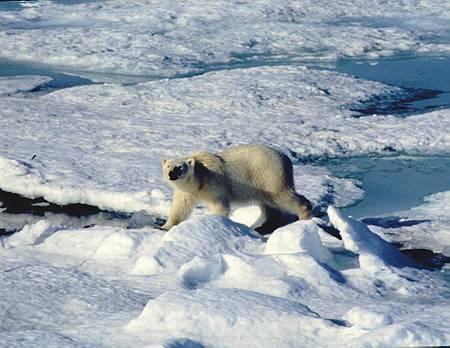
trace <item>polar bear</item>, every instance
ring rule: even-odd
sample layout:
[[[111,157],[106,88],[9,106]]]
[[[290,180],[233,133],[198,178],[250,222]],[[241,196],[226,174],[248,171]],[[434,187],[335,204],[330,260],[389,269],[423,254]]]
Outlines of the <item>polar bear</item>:
[[[292,162],[286,155],[272,148],[261,145],[240,145],[228,149],[218,154],[202,151],[197,152],[186,158],[162,160],[164,180],[174,189],[172,204],[167,222],[160,228],[167,230],[187,219],[198,202],[204,203],[211,214],[229,216],[231,204],[257,203],[261,208],[262,212],[266,217],[272,215],[274,210],[279,210],[296,215],[300,219],[308,219],[311,215],[311,203],[303,196],[297,193],[294,186]]]

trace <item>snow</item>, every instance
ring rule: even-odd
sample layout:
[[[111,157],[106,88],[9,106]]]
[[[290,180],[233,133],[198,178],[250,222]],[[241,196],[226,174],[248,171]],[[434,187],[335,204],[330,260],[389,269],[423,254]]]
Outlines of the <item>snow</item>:
[[[52,333],[45,331],[30,329],[26,329],[21,331],[6,332],[2,332],[2,346],[7,347],[15,347],[19,346],[17,342],[20,342],[21,346],[26,347],[36,346],[35,347],[43,346],[51,348],[66,347],[81,348],[94,347],[96,346],[87,343],[74,340],[69,337]]]
[[[298,221],[298,222],[285,226],[276,230],[269,238],[264,252],[267,254],[287,254],[301,252],[305,252],[309,254],[319,261],[325,263],[331,259],[331,253],[325,248],[322,245],[319,234],[319,228],[315,222],[316,221]]]
[[[383,313],[378,311],[355,306],[346,313],[343,318],[353,325],[362,329],[367,330],[371,330],[387,326],[392,324],[392,320],[391,316],[387,313]]]
[[[47,212],[42,215],[27,214],[23,213],[19,214],[2,212],[0,215],[0,228],[4,229],[5,231],[12,232],[20,230],[26,225],[32,225],[42,220],[47,220],[52,225],[57,225],[74,228],[79,228],[87,226],[100,225],[106,225],[110,227],[116,226],[121,227],[141,228],[150,225],[155,225],[155,221],[150,215],[145,215],[146,218],[139,221],[135,218],[133,219],[134,215],[128,220],[122,218],[116,217],[112,214],[107,212],[101,212],[93,215],[76,217],[61,213],[55,213]],[[138,216],[142,216],[142,214],[137,214]]]
[[[321,336],[337,331],[332,323],[322,319],[305,306],[295,302],[275,297],[237,289],[224,289],[218,290],[200,289],[191,291],[169,292],[154,300],[149,302],[140,316],[128,324],[127,330],[151,337],[162,332],[171,332],[173,338],[187,336],[194,341],[199,341],[203,344],[221,347],[258,345],[259,346],[293,346],[301,338],[305,337],[304,344],[316,344]],[[321,335],[315,338],[312,334],[320,329]],[[253,332],[259,332],[258,338],[254,336]]]
[[[28,92],[34,90],[34,89],[51,81],[51,78],[44,76],[32,76],[31,75],[27,76],[0,77],[0,96],[4,96],[22,92]]]
[[[30,341],[34,344],[55,345],[60,344],[77,346],[97,346],[101,341],[95,342],[95,333],[103,332],[101,340],[106,341],[106,334],[117,335],[109,328],[119,322],[133,319],[132,311],[138,311],[144,305],[147,298],[144,294],[79,270],[74,265],[70,268],[56,267],[46,262],[21,258],[21,260],[2,254],[1,265],[1,274],[2,290],[0,297],[2,320],[1,326],[2,334],[2,346],[27,346]],[[77,338],[73,338],[73,332],[78,332]],[[86,335],[89,340],[85,341],[82,335]]]
[[[224,347],[255,345],[262,347],[296,346],[299,341],[314,345],[329,345],[338,340],[343,345],[445,345],[449,343],[448,324],[449,304],[445,297],[446,285],[431,272],[403,265],[399,268],[389,263],[394,249],[363,225],[330,208],[333,223],[340,226],[344,241],[339,252],[322,244],[313,222],[297,222],[277,231],[266,240],[245,226],[218,216],[201,216],[189,220],[166,233],[152,228],[128,229],[117,227],[93,227],[81,229],[61,228],[42,221],[4,239],[4,248],[0,249],[1,312],[5,315],[0,327],[8,332],[4,342],[20,346],[19,339],[57,345],[96,346],[105,342],[115,346],[170,346],[174,343]],[[339,257],[344,250],[355,252],[360,261],[353,267],[341,269]],[[372,271],[360,260],[368,253],[382,261],[384,265]]]
[[[450,256],[450,228],[449,230],[450,222],[450,191],[438,193],[425,197],[423,204],[406,211],[393,212],[385,216],[368,219],[366,223],[370,223],[370,227],[375,232],[391,242],[398,242],[402,244],[404,248],[421,248],[431,250]]]
[[[22,229],[20,234],[16,234],[10,237],[5,244],[6,247],[14,247],[39,244],[40,240],[44,239],[46,235],[50,235],[58,230],[63,228],[62,226],[52,225],[46,220],[41,220],[31,225],[27,225]]]
[[[106,345],[117,347],[223,347],[368,346],[450,346],[450,307],[447,270],[427,270],[404,255],[391,242],[399,243],[405,248],[426,248],[449,255],[449,191],[426,196],[423,204],[405,211],[359,221],[338,210],[365,197],[359,180],[337,177],[314,160],[320,159],[393,154],[441,156],[450,153],[450,111],[447,107],[402,118],[391,115],[360,115],[356,110],[369,101],[393,101],[410,96],[408,90],[323,69],[346,57],[374,61],[384,56],[448,55],[449,4],[443,1],[350,0],[341,2],[317,1],[152,1],[25,1],[0,11],[0,58],[37,70],[33,75],[0,77],[0,189],[58,204],[85,203],[113,212],[128,213],[126,222],[107,212],[77,218],[45,212],[44,216],[8,214],[0,204],[0,229],[21,231],[0,239],[0,347],[97,347]],[[165,232],[153,227],[168,214],[171,190],[162,181],[160,159],[186,155],[201,148],[216,152],[237,144],[262,143],[281,150],[293,160],[296,189],[314,203],[316,213],[328,213],[331,224],[339,230],[343,240],[334,239],[320,228],[327,218],[290,223],[264,238],[252,229],[263,221],[258,206],[235,207],[231,219],[205,214],[205,207],[199,206],[190,219]],[[100,83],[33,93],[51,80],[44,72],[87,76]],[[0,66],[0,75],[10,75],[7,64]]]
[[[405,91],[378,83],[360,80],[342,74],[299,67],[262,67],[208,73],[194,78],[152,81],[131,86],[111,85],[94,85],[69,88],[35,98],[3,97],[0,127],[5,130],[0,135],[0,163],[3,170],[0,174],[0,189],[30,197],[41,197],[58,204],[83,203],[114,211],[131,212],[145,211],[153,215],[164,216],[167,212],[170,192],[161,177],[160,158],[183,156],[202,147],[214,152],[239,143],[266,143],[292,155],[294,159],[357,155],[371,153],[385,153],[387,148],[408,153],[439,153],[450,150],[448,109],[422,114],[404,119],[388,116],[353,117],[351,106],[373,97],[404,95]],[[328,204],[347,205],[361,198],[362,192],[355,181],[334,178],[326,170],[308,166],[297,166],[295,176],[298,191],[320,206]],[[184,126],[183,131],[178,130],[181,121]]]
[[[42,197],[57,204],[80,203],[91,204],[104,209],[134,212],[143,210],[158,215],[167,214],[169,191],[161,177],[160,158],[190,154],[201,146],[212,151],[221,149],[230,144],[253,142],[264,142],[288,152],[294,150],[303,155],[315,150],[306,146],[311,130],[307,124],[318,114],[335,118],[337,114],[351,114],[344,106],[369,97],[374,93],[386,94],[402,92],[377,83],[361,82],[346,76],[300,68],[274,68],[249,69],[240,71],[211,73],[195,78],[149,82],[128,87],[116,85],[85,86],[58,91],[35,99],[2,98],[3,109],[0,124],[2,128],[0,158],[2,168],[0,186],[4,191],[15,192],[30,197]],[[338,204],[347,204],[361,197],[362,191],[351,181],[334,178],[325,170],[304,166],[295,172],[298,190],[317,203],[325,199]],[[273,136],[293,127],[306,134],[291,139]],[[187,125],[183,132],[177,131],[177,124],[182,120]],[[202,146],[196,142],[200,135],[203,139]],[[317,142],[328,148],[327,142]],[[329,97],[322,89],[328,89]],[[17,140],[12,145],[11,137]],[[210,128],[211,123],[219,126]]]
[[[256,233],[243,225],[237,225],[226,218],[217,216],[212,217],[204,216],[203,217],[190,219],[176,226],[166,233],[152,256],[154,264],[157,264],[160,270],[164,269],[173,270],[178,268],[194,257],[203,257],[213,255],[220,253],[229,253],[240,252],[242,249],[251,248],[254,243],[252,239],[257,238]],[[149,256],[143,256],[147,259]]]
[[[75,70],[93,71],[152,76],[174,76],[182,74],[197,73],[223,65],[231,65],[247,60],[257,63],[262,62],[335,61],[341,57],[360,57],[373,59],[398,53],[421,52],[428,54],[449,52],[449,44],[432,42],[432,38],[448,29],[448,3],[440,1],[400,2],[392,0],[381,3],[368,0],[345,2],[310,1],[304,0],[299,2],[266,0],[256,3],[220,1],[210,2],[205,0],[161,2],[157,1],[127,1],[122,0],[75,4],[70,7],[52,2],[41,2],[18,11],[0,11],[0,22],[6,27],[0,34],[2,45],[2,57],[18,60],[31,60]]]
[[[374,269],[383,268],[389,265],[397,267],[412,266],[412,261],[402,254],[393,246],[375,234],[371,232],[365,224],[357,220],[346,217],[332,206],[328,207],[328,215],[332,224],[340,231],[345,248],[359,255],[359,261],[361,269]]]
[[[380,330],[374,330],[365,335],[356,343],[361,346],[366,346],[370,345],[375,346],[395,346],[402,342],[401,345],[406,346],[425,346],[430,344],[438,346],[441,345],[445,345],[446,339],[442,333],[429,326],[419,322],[412,322],[412,323],[401,328],[397,325],[389,326]],[[384,335],[382,339],[380,335]]]

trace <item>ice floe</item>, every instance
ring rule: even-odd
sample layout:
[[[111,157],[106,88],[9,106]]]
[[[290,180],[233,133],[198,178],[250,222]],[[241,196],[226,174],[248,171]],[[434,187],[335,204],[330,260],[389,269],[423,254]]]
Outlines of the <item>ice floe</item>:
[[[256,3],[220,1],[188,1],[154,2],[104,1],[67,6],[50,2],[43,2],[24,7],[21,11],[0,11],[0,22],[5,28],[0,34],[2,45],[1,57],[17,60],[29,60],[73,69],[153,76],[172,76],[181,74],[202,72],[222,65],[229,66],[241,61],[261,62],[334,61],[342,56],[374,58],[405,52],[438,53],[450,52],[448,44],[433,41],[434,37],[448,29],[448,4],[441,1],[421,1],[420,6],[415,3],[389,1],[381,3],[374,1],[362,0],[340,3],[305,1],[296,2],[267,0]]]
[[[118,85],[93,85],[66,89],[33,99],[3,97],[0,125],[5,131],[0,134],[0,159],[1,163],[0,188],[30,197],[42,197],[57,204],[84,203],[110,210],[137,212],[143,210],[156,215],[166,215],[168,208],[169,191],[161,179],[160,158],[185,155],[200,148],[216,151],[228,146],[241,143],[264,143],[277,147],[291,155],[294,160],[326,156],[343,156],[399,151],[410,153],[439,153],[450,149],[449,123],[448,110],[440,110],[403,119],[390,116],[353,117],[352,105],[374,97],[404,94],[401,89],[332,72],[290,67],[265,67],[209,73],[195,78],[154,81],[127,87]],[[307,166],[299,166],[295,176],[298,190],[317,204],[345,205],[361,198],[362,194],[355,181],[334,178],[325,170]]]
[[[340,228],[344,243],[339,247],[328,248],[321,241],[313,222],[297,222],[277,231],[266,240],[246,227],[224,218],[209,216],[195,218],[181,224],[167,233],[149,228],[136,230],[102,227],[79,229],[62,229],[42,221],[4,239],[4,248],[0,249],[0,277],[2,281],[1,308],[5,318],[0,327],[8,332],[5,342],[17,343],[19,338],[41,342],[88,346],[108,343],[114,346],[192,344],[223,347],[257,345],[262,347],[281,346],[297,346],[299,342],[317,345],[327,345],[338,340],[340,345],[444,345],[450,342],[447,323],[449,304],[445,296],[446,285],[431,272],[416,267],[412,262],[395,263],[390,259],[398,251],[373,233],[363,224],[345,216],[331,207],[331,221]],[[360,261],[349,268],[342,268],[340,257],[346,251]],[[362,258],[379,259],[374,270]]]
[[[191,153],[201,147],[217,151],[225,145],[252,141],[265,142],[289,150],[288,142],[271,141],[294,125],[299,128],[315,113],[328,114],[332,110],[339,113],[342,106],[368,97],[374,93],[392,93],[389,87],[380,84],[360,82],[356,88],[347,85],[354,79],[329,72],[313,72],[305,69],[279,68],[260,68],[234,72],[230,75],[220,72],[186,80],[166,80],[127,87],[112,85],[71,88],[34,99],[3,98],[1,125],[5,131],[2,135],[1,186],[3,190],[17,193],[30,197],[40,196],[57,204],[80,203],[90,204],[105,209],[132,212],[144,210],[161,215],[167,211],[168,190],[161,179],[160,158]],[[315,201],[330,200],[336,204],[346,204],[361,197],[362,191],[351,181],[334,178],[326,171],[306,167],[296,172],[299,190]],[[328,88],[337,95],[333,98],[322,91]],[[181,133],[177,128],[181,121],[186,125]],[[300,135],[296,143],[305,141],[307,137]],[[313,104],[319,105],[323,110],[312,110]],[[208,99],[198,99],[199,95],[208,95]],[[316,98],[323,100],[324,104],[316,104]],[[305,115],[297,120],[297,111]],[[235,100],[243,99],[235,106]],[[278,118],[275,124],[270,119]],[[202,136],[202,144],[197,142]]]
[[[110,226],[90,226],[106,219],[103,215],[75,220],[67,216],[19,216],[3,212],[8,209],[0,204],[0,230],[16,230],[20,218],[25,226],[11,236],[0,236],[0,346],[137,347],[185,347],[406,346],[450,346],[448,273],[430,270],[413,261],[390,242],[405,248],[426,248],[449,255],[449,191],[427,196],[423,205],[386,217],[355,220],[337,209],[360,200],[364,194],[360,181],[333,176],[329,170],[312,163],[315,159],[400,153],[437,156],[450,152],[450,116],[448,107],[403,118],[392,115],[364,115],[357,112],[364,103],[408,97],[408,90],[300,64],[332,64],[343,57],[372,59],[400,54],[417,55],[448,54],[449,4],[443,1],[354,0],[341,2],[317,1],[147,1],[57,1],[23,2],[0,12],[0,58],[45,67],[32,75],[0,77],[0,190],[59,204],[82,203],[131,215],[127,229],[123,222],[110,222]],[[265,237],[250,229],[262,222],[258,206],[240,207],[228,218],[206,215],[202,206],[189,219],[166,233],[151,226],[168,212],[170,192],[161,179],[160,159],[185,155],[200,148],[216,151],[241,143],[263,143],[280,149],[293,159],[297,190],[310,199],[323,214],[327,208],[330,221],[340,232],[341,241],[323,231],[324,220],[300,221],[282,227]],[[109,83],[71,87],[45,93],[30,93],[52,80],[44,75],[46,68]]]

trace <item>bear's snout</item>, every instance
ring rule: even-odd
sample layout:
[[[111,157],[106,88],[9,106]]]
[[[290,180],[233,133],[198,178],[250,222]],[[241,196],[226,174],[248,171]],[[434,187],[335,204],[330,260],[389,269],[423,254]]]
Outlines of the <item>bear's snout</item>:
[[[181,166],[177,166],[169,172],[169,179],[172,181],[174,181],[178,179],[182,176],[183,172],[183,168]]]

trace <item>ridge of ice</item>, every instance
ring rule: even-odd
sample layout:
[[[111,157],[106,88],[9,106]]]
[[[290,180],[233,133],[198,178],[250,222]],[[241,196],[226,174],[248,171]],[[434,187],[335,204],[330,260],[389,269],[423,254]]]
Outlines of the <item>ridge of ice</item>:
[[[377,235],[369,230],[365,224],[357,220],[345,216],[331,205],[328,209],[328,215],[332,224],[340,231],[345,248],[359,255],[359,261],[361,269],[378,269],[388,266],[401,267],[414,265],[414,263],[405,255],[400,252],[394,247]]]

